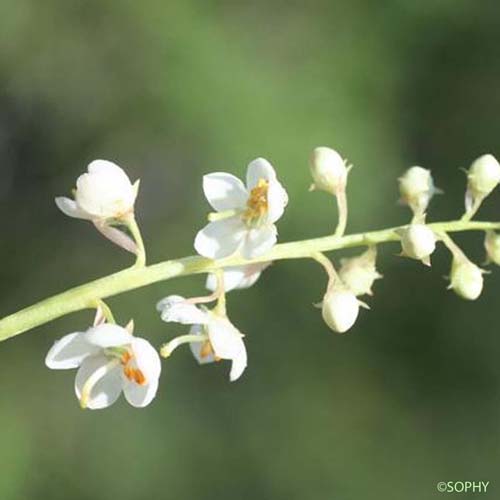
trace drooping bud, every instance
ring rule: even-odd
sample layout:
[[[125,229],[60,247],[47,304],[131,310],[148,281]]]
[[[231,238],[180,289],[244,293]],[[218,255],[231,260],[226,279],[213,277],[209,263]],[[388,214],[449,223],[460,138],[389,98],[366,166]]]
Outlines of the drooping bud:
[[[500,234],[498,234],[493,231],[486,231],[486,234],[484,243],[487,254],[487,263],[492,262],[496,264],[496,265],[500,265]]]
[[[480,157],[473,162],[467,174],[468,181],[465,204],[467,212],[478,208],[482,200],[487,197],[500,182],[500,165],[494,156],[489,153]]]
[[[337,151],[327,147],[316,147],[313,151],[310,161],[310,166],[311,172],[314,182],[311,186],[311,190],[322,190],[335,195],[340,191],[345,190],[349,168],[347,168],[345,162]]]
[[[324,297],[322,305],[322,316],[327,325],[334,331],[338,333],[344,333],[352,327],[358,317],[360,304],[354,293],[342,287],[334,286],[327,291]]]
[[[403,255],[421,261],[426,265],[430,266],[430,255],[434,252],[436,245],[436,237],[433,231],[424,224],[411,224],[400,231],[401,241]]]
[[[453,289],[456,294],[467,300],[476,300],[480,295],[483,288],[483,270],[470,261],[464,256],[454,256],[453,258],[450,276],[450,282],[449,289]]]
[[[377,251],[375,246],[373,246],[361,255],[354,257],[341,260],[341,267],[339,271],[339,277],[349,290],[353,292],[357,296],[367,294],[372,296],[372,287],[375,280],[379,279],[383,276],[376,271],[376,259]]]
[[[440,192],[434,185],[430,170],[425,169],[419,166],[413,166],[407,170],[403,176],[399,178],[399,186],[401,201],[412,209],[415,215],[420,215],[424,214],[433,195]]]

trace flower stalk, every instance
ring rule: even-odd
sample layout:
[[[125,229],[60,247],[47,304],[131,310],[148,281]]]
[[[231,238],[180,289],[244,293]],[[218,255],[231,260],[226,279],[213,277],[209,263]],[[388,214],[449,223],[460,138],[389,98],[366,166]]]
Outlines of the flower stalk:
[[[3,318],[0,322],[0,340],[5,340],[42,325],[73,312],[96,308],[96,298],[104,299],[132,290],[177,277],[205,273],[211,273],[230,267],[278,260],[310,258],[312,254],[356,247],[399,241],[398,230],[404,229],[406,225],[381,230],[347,235],[339,238],[335,235],[279,244],[263,255],[250,259],[246,259],[238,255],[216,260],[195,256],[172,260],[142,267],[135,266],[76,287],[51,297]],[[500,229],[500,222],[459,221],[452,221],[431,223],[426,225],[437,233],[445,232],[480,231]]]
[[[146,266],[146,252],[144,242],[142,237],[141,232],[134,215],[132,214],[126,218],[125,222],[136,244],[136,261],[135,266],[140,268]]]

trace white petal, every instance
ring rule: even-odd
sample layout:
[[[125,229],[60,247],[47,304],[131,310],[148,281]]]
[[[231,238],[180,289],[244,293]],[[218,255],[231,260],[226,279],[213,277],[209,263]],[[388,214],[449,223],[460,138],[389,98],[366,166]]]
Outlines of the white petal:
[[[203,356],[201,355],[201,351],[204,345],[204,342],[190,342],[190,348],[193,355],[199,364],[205,364],[214,362],[215,360],[213,353],[208,354]],[[189,333],[193,335],[200,335],[204,334],[202,326],[198,325],[193,325],[191,328]]]
[[[57,206],[64,214],[74,218],[87,219],[87,220],[92,217],[84,211],[79,208],[74,200],[66,197],[56,197],[55,202]]]
[[[224,270],[223,278],[224,280],[224,288],[226,292],[236,289],[250,288],[258,280],[263,270],[271,264],[267,262],[266,263],[250,264],[251,265],[229,267]],[[207,275],[206,288],[212,291],[215,291],[217,284],[217,279],[215,274],[211,273]]]
[[[261,178],[262,179],[270,182],[276,180],[276,174],[274,169],[270,163],[266,159],[262,158],[258,158],[249,163],[247,170],[247,174],[246,179],[247,189],[250,190],[256,186]]]
[[[237,216],[221,220],[211,222],[198,232],[195,239],[194,246],[196,250],[199,254],[208,258],[217,259],[227,257],[235,253],[239,248],[247,230],[241,219]]]
[[[133,336],[123,327],[113,324],[105,323],[89,329],[85,334],[86,341],[96,346],[103,348],[127,345],[131,343]]]
[[[117,400],[122,390],[123,385],[122,374],[122,367],[118,365],[104,375],[94,386],[91,391],[86,407],[90,409],[100,409],[108,407]],[[102,368],[109,363],[109,359],[102,355],[87,357],[82,363],[77,373],[75,381],[75,392],[79,400],[81,399],[82,391],[85,384],[89,377],[97,370]]]
[[[277,231],[275,225],[266,225],[258,228],[254,228],[248,231],[243,245],[241,249],[241,253],[244,258],[250,259],[264,254],[270,250],[276,243],[277,239]]]
[[[159,378],[153,380],[149,383],[144,385],[139,385],[133,382],[127,380],[124,384],[124,395],[127,401],[134,407],[141,408],[149,405],[156,395],[159,383]]]
[[[124,387],[124,393],[125,397],[130,404],[135,407],[144,407],[148,405],[155,396],[158,388],[160,372],[161,372],[161,363],[157,351],[153,348],[149,342],[141,338],[134,338],[132,344],[132,348],[134,355],[135,366],[142,372],[145,377],[146,383],[141,385],[129,380],[125,380]]]
[[[159,355],[157,351],[147,340],[138,337],[134,337],[131,345],[134,356],[135,362],[137,366],[145,376],[147,383],[150,383],[154,380],[159,378],[161,371],[161,363]]]
[[[203,176],[203,188],[205,196],[212,207],[217,211],[224,211],[234,209],[244,209],[246,206],[248,194],[242,181],[236,177],[230,174],[217,172]]]
[[[183,324],[203,324],[208,321],[206,313],[193,304],[190,304],[184,297],[173,295],[161,300],[157,305],[157,309],[161,314],[162,320],[166,322],[175,322]]]
[[[75,332],[67,335],[55,342],[46,357],[45,362],[46,366],[51,369],[68,369],[77,368],[86,357],[97,353],[99,348],[88,343],[85,339],[85,334],[82,332]]]
[[[223,274],[224,286],[224,290],[228,292],[236,288],[239,288],[240,283],[242,282],[245,277],[245,270],[244,266],[238,266],[225,269]],[[211,273],[207,277],[206,284],[206,288],[214,292],[217,287],[217,278],[215,274]]]
[[[161,313],[165,308],[169,308],[173,305],[186,301],[187,299],[182,296],[176,295],[171,295],[164,298],[157,302],[156,309],[157,311]]]
[[[242,335],[227,318],[220,317],[212,313],[208,324],[208,333],[210,342],[216,355],[217,356],[223,359],[232,359],[237,357],[244,346]]]
[[[256,272],[248,273],[240,283],[238,287],[240,289],[244,289],[249,288],[255,284],[258,280],[260,277],[262,273],[262,271],[258,271]]]
[[[267,217],[269,222],[273,223],[277,221],[283,214],[286,207],[288,203],[288,196],[286,191],[281,184],[277,181],[273,181],[269,183],[268,194],[268,212]]]
[[[123,169],[111,161],[99,159],[91,162],[87,167],[87,171],[92,174],[103,174],[111,176],[118,182],[130,182],[129,178]]]
[[[238,353],[232,360],[232,365],[230,373],[230,381],[232,382],[237,380],[242,374],[247,366],[247,354],[245,346],[242,341],[242,349]]]
[[[133,207],[137,193],[136,190],[123,170],[113,163],[102,160],[97,160],[89,165],[87,173],[80,176],[77,181],[77,189],[75,195],[75,199],[77,204],[81,209],[95,217],[106,218],[119,217],[133,210]]]

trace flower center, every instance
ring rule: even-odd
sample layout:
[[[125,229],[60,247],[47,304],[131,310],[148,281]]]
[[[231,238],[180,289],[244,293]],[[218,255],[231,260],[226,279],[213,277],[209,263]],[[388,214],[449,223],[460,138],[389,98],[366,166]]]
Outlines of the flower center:
[[[268,193],[269,183],[267,180],[260,178],[256,186],[251,191],[247,203],[247,208],[243,214],[243,219],[247,224],[252,225],[259,222],[267,213],[268,209]]]
[[[202,345],[200,351],[200,356],[202,359],[207,357],[211,355],[213,355],[215,361],[219,361],[222,359],[221,358],[215,355],[213,348],[209,340],[206,340]]]
[[[122,355],[120,359],[121,363],[123,367],[123,372],[127,379],[140,385],[144,385],[146,382],[146,378],[141,370],[131,365],[134,357],[129,351],[125,351]]]

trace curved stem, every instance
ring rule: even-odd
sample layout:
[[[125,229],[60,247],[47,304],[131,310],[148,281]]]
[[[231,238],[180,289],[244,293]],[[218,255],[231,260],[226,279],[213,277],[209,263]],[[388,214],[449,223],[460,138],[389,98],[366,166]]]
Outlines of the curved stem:
[[[218,269],[215,273],[217,281],[217,286],[215,292],[214,292],[217,296],[217,303],[214,311],[221,316],[226,317],[227,313],[226,308],[226,296],[224,283],[224,273],[223,269]]]
[[[450,238],[446,232],[437,233],[439,237],[443,243],[451,253],[453,257],[468,260],[464,253],[458,245]]]
[[[96,316],[94,322],[94,326],[101,323],[101,320],[113,324],[117,324],[111,310],[107,304],[103,301],[98,298],[95,302],[94,306],[96,309]]]
[[[126,220],[126,224],[129,229],[131,234],[134,239],[137,246],[137,256],[135,266],[138,267],[144,267],[146,264],[146,254],[144,242],[138,225],[134,215],[133,214],[128,218]]]
[[[331,260],[326,257],[323,253],[319,252],[314,252],[311,256],[311,258],[317,261],[325,270],[329,278],[328,283],[328,288],[330,289],[336,281],[340,280],[338,275]]]
[[[5,340],[70,313],[82,310],[95,308],[96,297],[102,299],[158,282],[181,276],[212,272],[229,267],[288,259],[310,258],[313,253],[398,241],[400,238],[396,231],[407,226],[400,226],[382,230],[348,235],[339,238],[334,235],[276,245],[271,251],[257,258],[247,260],[239,256],[234,256],[216,261],[198,256],[193,256],[164,262],[144,267],[135,266],[63,292],[1,319],[0,324],[0,340]],[[500,229],[500,222],[483,222],[452,221],[427,224],[435,232],[452,232],[476,230]]]
[[[337,204],[338,210],[338,223],[334,235],[337,237],[342,237],[344,234],[346,228],[348,215],[348,209],[346,192],[345,188],[339,190],[336,195]]]
[[[176,349],[181,345],[188,343],[204,342],[209,339],[207,335],[193,334],[187,334],[175,338],[162,346],[160,350],[161,356],[165,358],[169,357],[175,349]]]

